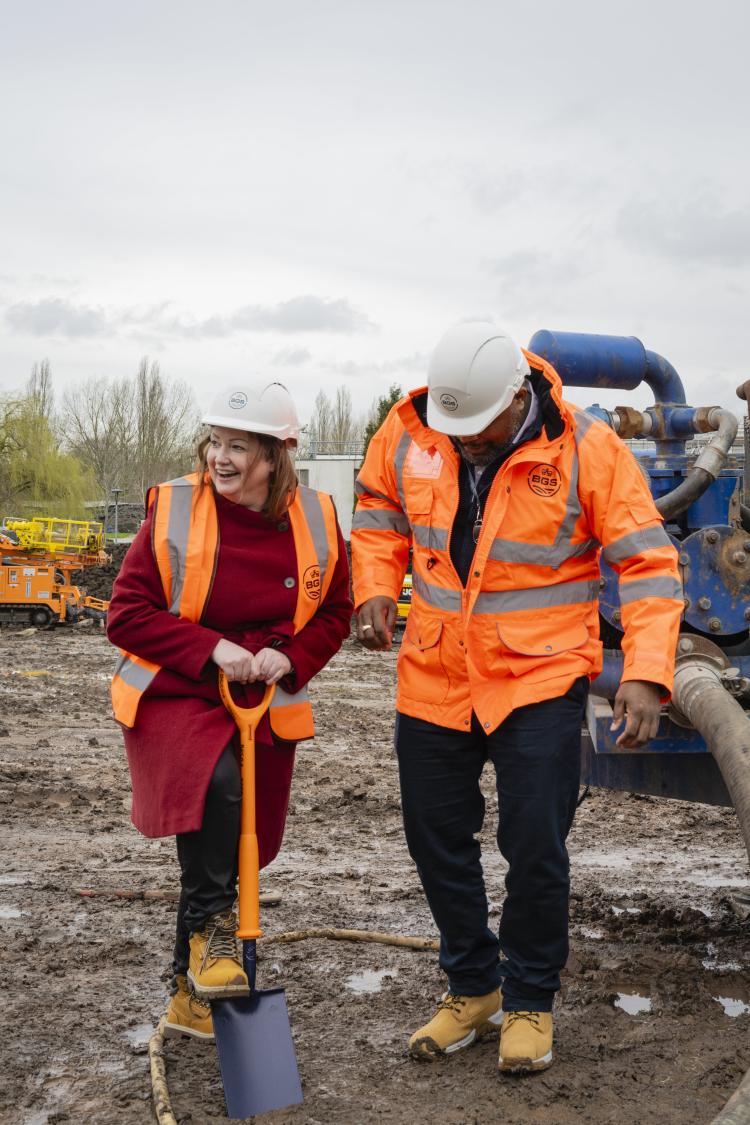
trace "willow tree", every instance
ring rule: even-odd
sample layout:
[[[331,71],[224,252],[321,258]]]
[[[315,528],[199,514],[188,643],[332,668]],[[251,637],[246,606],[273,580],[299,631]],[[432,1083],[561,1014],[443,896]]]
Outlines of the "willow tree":
[[[0,504],[3,516],[23,515],[32,513],[59,516],[81,516],[85,514],[84,501],[90,497],[92,482],[90,475],[78,458],[62,449],[54,423],[54,403],[49,365],[46,361],[41,367],[35,366],[23,392],[0,399]]]

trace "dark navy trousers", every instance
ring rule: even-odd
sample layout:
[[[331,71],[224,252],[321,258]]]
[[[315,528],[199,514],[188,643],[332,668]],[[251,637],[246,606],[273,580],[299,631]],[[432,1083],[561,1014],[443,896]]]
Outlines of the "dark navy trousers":
[[[497,729],[487,735],[475,717],[469,732],[456,731],[399,713],[397,718],[396,741],[406,839],[440,935],[440,965],[448,976],[450,991],[460,995],[484,995],[502,984],[504,1010],[550,1011],[568,953],[569,862],[565,842],[574,817],[579,789],[581,729],[589,681],[583,676],[563,696],[515,709]],[[485,806],[478,779],[488,758],[495,768],[499,806],[498,847],[509,865],[498,938],[488,927],[488,906],[477,835],[482,828]]]

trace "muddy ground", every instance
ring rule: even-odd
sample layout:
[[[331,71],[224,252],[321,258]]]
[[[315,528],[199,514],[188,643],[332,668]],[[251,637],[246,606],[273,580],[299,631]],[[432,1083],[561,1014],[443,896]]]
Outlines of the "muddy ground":
[[[406,1035],[428,1015],[444,985],[433,955],[380,946],[313,941],[267,948],[261,966],[262,980],[285,985],[305,1093],[304,1105],[263,1119],[278,1123],[446,1125],[513,1123],[704,1123],[717,1113],[750,1063],[747,926],[732,907],[732,895],[749,887],[748,870],[733,811],[596,791],[579,809],[571,841],[573,871],[572,952],[556,1013],[556,1064],[541,1076],[501,1080],[495,1071],[497,1043],[490,1039],[442,1064],[416,1064],[405,1055]],[[0,1120],[5,1123],[75,1122],[140,1125],[153,1119],[146,1043],[166,1004],[164,974],[172,939],[173,901],[80,896],[76,890],[173,891],[178,878],[172,840],[143,840],[129,824],[128,780],[118,729],[108,714],[108,679],[113,657],[104,637],[91,625],[28,635],[0,631],[0,818],[3,861],[0,873],[0,951],[4,982],[0,1041]],[[350,641],[315,685],[319,738],[300,752],[284,849],[263,879],[264,889],[282,892],[283,904],[264,913],[268,933],[307,927],[347,927],[433,936],[434,929],[403,843],[391,735],[395,655],[372,656]],[[180,1122],[203,1123],[224,1117],[215,1048],[182,1040],[166,1049],[173,1108]],[[488,812],[483,841],[488,882],[496,913],[502,898],[503,867],[493,844],[494,803],[487,776]]]

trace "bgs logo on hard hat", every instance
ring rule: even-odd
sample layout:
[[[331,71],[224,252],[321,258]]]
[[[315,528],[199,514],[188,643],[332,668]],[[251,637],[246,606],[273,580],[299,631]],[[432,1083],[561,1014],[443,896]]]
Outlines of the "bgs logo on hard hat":
[[[248,401],[247,395],[243,392],[237,391],[230,396],[228,403],[232,409],[239,410],[245,407]]]
[[[458,401],[454,396],[447,393],[440,394],[440,403],[444,409],[451,411],[456,411],[458,408]]]

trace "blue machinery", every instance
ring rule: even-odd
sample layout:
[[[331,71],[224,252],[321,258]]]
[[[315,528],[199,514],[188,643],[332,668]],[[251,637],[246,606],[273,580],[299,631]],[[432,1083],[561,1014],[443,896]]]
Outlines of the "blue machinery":
[[[610,703],[619,683],[622,668],[620,611],[617,575],[601,560],[600,609],[605,655],[604,671],[592,686],[584,748],[584,781],[592,785],[722,805],[738,805],[737,785],[743,778],[727,778],[727,773],[743,773],[736,760],[733,769],[721,760],[730,726],[740,724],[734,738],[750,747],[750,724],[741,705],[750,706],[750,510],[742,504],[743,462],[730,453],[737,431],[737,416],[718,407],[687,407],[682,383],[674,367],[635,338],[537,331],[528,348],[552,363],[566,386],[631,390],[645,382],[657,401],[643,412],[623,405],[611,411],[596,405],[586,408],[625,438],[648,438],[648,452],[636,452],[670,536],[678,549],[685,607],[677,658],[677,673],[673,704],[662,718],[657,738],[640,752],[618,749],[609,730],[612,715]],[[697,456],[687,452],[686,442],[697,434],[712,435]],[[707,697],[714,700],[720,712],[715,730],[706,723]],[[743,769],[750,776],[750,748]]]

